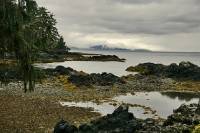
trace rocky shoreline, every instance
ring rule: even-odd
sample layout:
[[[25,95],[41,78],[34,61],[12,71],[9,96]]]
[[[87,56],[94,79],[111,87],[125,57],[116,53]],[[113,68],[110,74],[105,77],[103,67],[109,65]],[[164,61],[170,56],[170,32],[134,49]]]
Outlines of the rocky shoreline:
[[[182,92],[189,93],[193,96],[198,97],[200,96],[200,81],[196,80],[180,80],[160,75],[152,74],[144,75],[146,74],[139,73],[135,75],[129,75],[121,77],[108,73],[96,74],[89,74],[60,66],[53,69],[43,69],[38,71],[43,73],[37,82],[35,88],[35,92],[24,94],[22,88],[23,84],[19,80],[21,79],[13,79],[12,77],[16,77],[16,73],[11,70],[7,76],[11,77],[5,87],[3,84],[0,88],[0,95],[1,101],[0,114],[4,121],[0,120],[1,129],[6,133],[11,131],[32,132],[52,132],[53,128],[60,118],[62,118],[68,121],[70,125],[74,125],[78,127],[84,123],[95,120],[92,124],[80,126],[85,130],[91,130],[90,128],[94,126],[96,131],[96,126],[98,126],[98,121],[103,122],[107,120],[107,118],[111,120],[116,118],[109,115],[101,119],[99,113],[92,112],[92,108],[66,107],[62,107],[58,101],[73,101],[77,102],[84,101],[91,101],[98,104],[106,100],[112,100],[112,97],[128,93],[133,93],[140,91],[146,92],[148,91],[171,92]],[[143,120],[136,119],[136,118],[129,114],[131,117],[123,120],[124,117],[119,114],[119,119],[125,122],[123,124],[130,124],[133,120],[140,124],[144,130],[139,132],[164,132],[173,131],[179,133],[177,128],[185,129],[185,124],[182,125],[177,123],[170,125],[164,126],[164,122],[151,119]],[[29,119],[26,127],[21,127],[27,122],[20,119],[16,118],[23,114],[23,112],[30,111],[26,117]],[[176,114],[182,114],[182,112],[174,112],[175,116],[169,116],[174,122]],[[186,126],[187,129],[194,129],[196,125],[191,124]],[[115,130],[119,131],[127,131],[130,129],[123,127]],[[31,122],[38,118],[38,123],[34,123],[34,128],[31,127]],[[37,107],[38,103],[44,111],[37,111]],[[116,131],[111,128],[104,130]],[[0,76],[5,71],[1,70]],[[10,106],[7,101],[12,101]],[[53,115],[48,119],[45,118],[50,116],[49,114]],[[182,118],[178,115],[177,119]],[[21,105],[25,102],[28,104]],[[12,120],[12,124],[8,123]],[[53,113],[50,112],[53,108]],[[130,127],[131,131],[134,128]],[[33,109],[31,111],[27,108]],[[18,109],[18,112],[14,111]],[[64,110],[67,112],[62,112]]]
[[[51,76],[61,75],[65,75],[67,80],[76,86],[80,87],[81,88],[87,87],[92,88],[116,88],[124,92],[137,91],[186,91],[190,92],[190,91],[199,93],[200,91],[200,80],[194,80],[194,81],[189,79],[187,80],[178,80],[173,78],[162,76],[152,74],[150,75],[137,74],[135,75],[130,75],[119,77],[110,73],[105,73],[99,74],[95,73],[89,74],[82,72],[76,71],[71,68],[66,68],[62,66],[58,66],[54,69],[46,69],[45,72],[46,73]]]
[[[91,123],[81,125],[77,128],[76,126],[72,125],[67,122],[63,120],[57,123],[54,129],[54,133],[100,133],[104,132],[111,133],[161,133],[170,133],[168,132],[175,133],[198,133],[200,130],[200,101],[199,104],[181,105],[178,109],[174,110],[174,114],[170,115],[167,119],[168,120],[157,120],[151,119],[149,118],[144,120],[138,119],[134,117],[134,114],[128,112],[128,106],[126,105],[122,105],[117,108],[113,113],[98,119],[90,122]]]
[[[115,55],[110,55],[94,54],[85,53],[75,52],[68,52],[60,53],[50,52],[48,53],[40,53],[38,54],[36,63],[49,63],[56,62],[73,61],[100,61],[104,62],[106,61],[110,61],[125,62],[126,59],[121,58]]]
[[[169,65],[158,64],[150,63],[143,63],[136,66],[131,66],[126,69],[126,71],[133,72],[138,72],[143,75],[154,75],[156,76],[170,78],[178,80],[198,80],[196,81],[200,80],[200,67],[190,62],[183,62],[185,61],[178,63],[180,64],[173,63]]]

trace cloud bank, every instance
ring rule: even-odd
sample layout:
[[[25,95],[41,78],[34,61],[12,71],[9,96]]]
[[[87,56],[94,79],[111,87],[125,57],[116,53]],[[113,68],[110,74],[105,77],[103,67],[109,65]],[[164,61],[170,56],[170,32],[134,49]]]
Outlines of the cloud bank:
[[[138,48],[143,48],[152,50],[171,51],[200,51],[200,16],[199,18],[200,10],[200,0],[56,0],[37,0],[40,6],[47,7],[50,11],[54,13],[58,23],[57,25],[61,33],[64,37],[68,45],[76,47],[88,47],[97,44],[106,44],[112,47],[121,47],[133,49]]]

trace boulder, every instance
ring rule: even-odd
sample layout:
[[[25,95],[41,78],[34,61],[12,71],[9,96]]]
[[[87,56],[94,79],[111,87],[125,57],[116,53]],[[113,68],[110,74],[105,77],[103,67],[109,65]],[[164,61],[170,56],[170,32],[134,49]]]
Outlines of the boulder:
[[[133,114],[128,112],[128,106],[124,105],[122,105],[115,110],[114,113],[108,115],[96,120],[89,122],[91,123],[81,125],[78,129],[75,127],[62,120],[56,124],[55,128],[54,129],[54,133],[132,133],[136,131],[138,128],[139,130],[141,126],[137,119],[133,116]]]
[[[133,115],[133,114],[128,112],[128,106],[124,105],[118,107],[113,113],[103,117],[97,120],[93,121],[88,125],[84,125],[79,128],[79,132],[83,133],[88,132],[88,133],[92,132],[99,133],[105,132],[110,133],[132,133],[136,131],[136,130],[140,128],[140,124],[137,120]]]
[[[199,100],[196,111],[196,113],[200,115],[200,100]]]
[[[189,106],[185,104],[182,104],[178,109],[174,110],[174,113],[189,114],[192,113],[191,107],[190,109]]]
[[[125,70],[127,71],[134,72],[138,72],[145,75],[150,75],[154,74],[152,75],[156,74],[154,75],[159,75],[161,71],[162,72],[165,68],[165,66],[161,64],[147,63],[142,63],[144,64],[140,64],[134,67],[132,66],[133,67],[129,67]]]
[[[54,128],[54,133],[73,133],[78,131],[78,130],[75,126],[71,125],[65,121],[63,120],[62,120],[58,122]]]
[[[55,71],[62,75],[67,75],[71,74],[71,72],[75,71],[71,68],[70,67],[66,68],[63,66],[57,66],[55,69]]]
[[[124,105],[119,106],[113,113],[113,115],[117,115],[124,112],[128,112],[128,105],[122,104]]]
[[[79,73],[79,72],[69,67],[65,68],[67,67],[62,66],[58,66],[54,69],[50,68],[43,70],[47,73],[45,74],[52,75],[73,75]]]

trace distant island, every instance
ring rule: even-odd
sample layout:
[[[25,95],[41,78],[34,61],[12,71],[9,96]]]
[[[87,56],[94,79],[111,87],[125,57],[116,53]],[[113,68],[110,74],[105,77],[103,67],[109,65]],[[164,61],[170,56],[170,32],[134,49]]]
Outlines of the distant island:
[[[123,51],[132,51],[129,49],[124,48],[110,47],[106,45],[95,45],[93,46],[92,46],[88,49],[97,50],[110,50]]]
[[[135,49],[130,51],[135,52],[155,52],[147,49],[146,49]]]
[[[93,50],[108,51],[121,51],[136,52],[153,52],[153,51],[146,49],[130,49],[124,48],[114,47],[110,47],[106,45],[93,45],[95,46],[91,46],[88,48],[83,48],[71,47],[71,49],[78,50],[76,49],[81,50]]]

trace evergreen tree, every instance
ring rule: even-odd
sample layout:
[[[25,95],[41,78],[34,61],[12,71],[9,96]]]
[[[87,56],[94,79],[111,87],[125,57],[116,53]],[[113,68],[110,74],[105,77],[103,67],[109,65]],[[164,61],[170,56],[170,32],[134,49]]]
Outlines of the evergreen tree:
[[[52,17],[54,17],[52,13],[48,12],[44,7],[38,7],[36,1],[32,0],[0,0],[0,57],[4,60],[6,53],[13,54],[14,52],[19,67],[23,77],[24,85],[24,91],[27,92],[27,90],[32,91],[34,90],[34,83],[36,78],[34,69],[33,64],[36,57],[35,56],[38,51],[46,51],[51,50],[61,45],[65,45],[63,38],[59,34],[56,27],[56,20]]]

